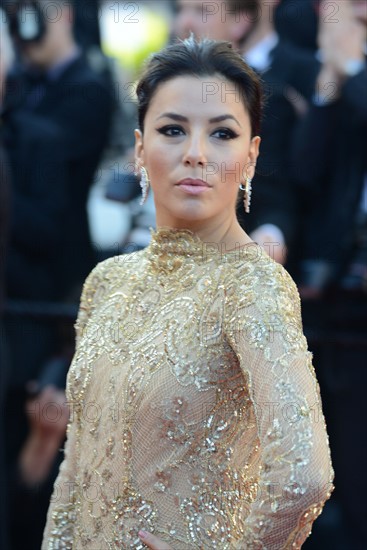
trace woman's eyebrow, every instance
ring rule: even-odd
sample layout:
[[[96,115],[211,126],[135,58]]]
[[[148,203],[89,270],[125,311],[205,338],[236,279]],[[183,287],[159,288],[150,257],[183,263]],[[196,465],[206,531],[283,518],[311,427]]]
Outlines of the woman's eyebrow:
[[[164,113],[157,118],[157,120],[161,119],[162,118],[167,117],[177,121],[187,122],[188,121],[187,117],[175,113],[167,112],[168,113]]]
[[[209,119],[209,123],[216,123],[221,122],[225,120],[230,119],[234,120],[239,127],[242,128],[241,124],[238,121],[233,115],[229,114],[225,114]],[[166,117],[170,118],[174,120],[184,122],[188,122],[188,118],[182,115],[180,115],[176,113],[166,112],[168,113],[164,113],[157,118],[157,120]]]
[[[239,127],[241,127],[241,125],[239,122],[233,115],[229,114],[224,114],[210,119],[209,122],[212,123],[216,123],[221,122],[227,119],[229,119],[234,120]]]

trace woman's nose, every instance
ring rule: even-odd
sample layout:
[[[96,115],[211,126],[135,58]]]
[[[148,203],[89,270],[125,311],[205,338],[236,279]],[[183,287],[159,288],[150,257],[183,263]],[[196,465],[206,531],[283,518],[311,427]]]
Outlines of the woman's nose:
[[[207,161],[205,149],[205,145],[203,139],[199,137],[193,137],[188,140],[187,147],[184,153],[183,158],[183,163],[188,166],[203,166]]]

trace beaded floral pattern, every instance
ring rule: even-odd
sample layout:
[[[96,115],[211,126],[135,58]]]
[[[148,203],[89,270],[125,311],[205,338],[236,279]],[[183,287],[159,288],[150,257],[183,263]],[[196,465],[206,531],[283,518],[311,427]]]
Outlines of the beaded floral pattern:
[[[302,329],[299,296],[291,277],[255,244],[225,252],[212,243],[205,243],[190,231],[161,228],[152,232],[152,243],[142,251],[110,259],[98,265],[85,281],[77,323],[77,349],[68,375],[67,394],[72,412],[64,458],[56,484],[44,535],[43,550],[92,548],[118,550],[143,548],[137,533],[141,527],[157,534],[176,550],[217,548],[223,550],[300,548],[332,490],[333,473],[318,386]]]

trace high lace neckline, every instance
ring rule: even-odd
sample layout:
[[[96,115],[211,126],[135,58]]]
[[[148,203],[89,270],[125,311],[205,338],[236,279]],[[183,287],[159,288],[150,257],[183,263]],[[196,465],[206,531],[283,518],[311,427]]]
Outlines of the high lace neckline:
[[[155,229],[150,226],[151,240],[145,252],[154,270],[160,272],[171,273],[182,267],[187,262],[199,264],[214,260],[218,260],[223,263],[232,260],[258,258],[262,253],[261,247],[255,243],[250,243],[246,245],[239,245],[232,249],[227,250],[224,243],[207,242],[202,240],[198,235],[191,230],[161,226]]]
[[[202,255],[204,250],[207,245],[199,236],[189,229],[181,229],[162,226],[155,229],[150,226],[151,240],[149,247],[152,253],[160,255],[165,254],[190,257],[198,256]]]

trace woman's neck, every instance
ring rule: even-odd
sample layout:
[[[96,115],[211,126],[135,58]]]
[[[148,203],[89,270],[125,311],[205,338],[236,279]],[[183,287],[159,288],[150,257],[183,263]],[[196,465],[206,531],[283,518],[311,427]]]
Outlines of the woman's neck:
[[[218,244],[221,248],[229,251],[249,243],[253,242],[247,234],[241,227],[236,218],[226,222],[219,220],[214,221],[211,223],[201,221],[195,222],[184,220],[176,220],[175,222],[167,223],[157,218],[157,228],[162,227],[167,228],[184,229],[188,229],[197,235],[204,243],[213,243]]]

